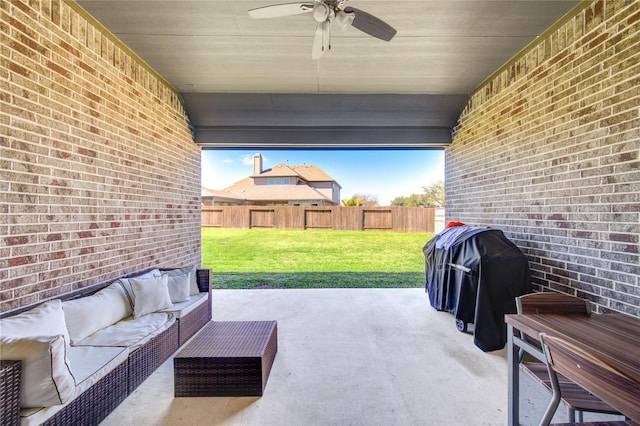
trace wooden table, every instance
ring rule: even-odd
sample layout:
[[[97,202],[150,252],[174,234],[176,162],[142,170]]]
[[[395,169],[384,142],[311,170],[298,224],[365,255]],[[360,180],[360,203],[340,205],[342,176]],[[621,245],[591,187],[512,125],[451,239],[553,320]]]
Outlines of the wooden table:
[[[183,347],[174,358],[174,396],[179,397],[228,396],[262,396],[264,391],[277,350],[277,321],[214,321],[209,323],[189,341]]]
[[[539,348],[520,338],[520,332],[537,340],[542,332],[571,341],[580,348],[597,357],[610,366],[624,372],[635,380],[637,387],[625,388],[625,392],[621,392],[598,396],[633,420],[640,422],[640,318],[622,314],[614,313],[610,314],[574,315],[557,315],[553,314],[537,315],[505,315],[505,321],[508,327],[508,396],[509,400],[508,415],[508,426],[519,425],[519,368],[518,351],[520,347],[543,362],[544,356]],[[638,402],[629,406],[629,398]],[[582,385],[588,389],[588,384],[577,382]]]

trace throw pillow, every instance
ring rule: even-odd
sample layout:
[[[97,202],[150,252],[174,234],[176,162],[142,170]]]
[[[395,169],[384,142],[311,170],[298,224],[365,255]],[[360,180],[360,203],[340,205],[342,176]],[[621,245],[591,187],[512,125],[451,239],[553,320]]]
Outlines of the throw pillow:
[[[70,344],[70,337],[66,323],[61,300],[55,299],[44,303],[32,309],[13,316],[0,320],[0,331],[2,335],[18,337],[27,337],[37,335],[55,336],[60,335],[64,336],[66,344]]]
[[[195,295],[201,293],[197,283],[197,274],[195,265],[190,267],[185,267],[177,269],[170,270],[165,272],[170,276],[174,276],[187,273],[190,273],[190,286],[189,295]]]
[[[130,300],[131,308],[135,305],[135,294],[134,294],[129,281],[130,278],[135,278],[139,279],[143,278],[147,278],[162,275],[159,269],[155,268],[155,269],[150,270],[141,274],[129,277],[125,277],[121,278],[117,281],[124,289]]]
[[[138,318],[144,315],[172,306],[171,298],[169,293],[168,284],[168,278],[165,273],[159,277],[155,276],[147,278],[129,278],[132,290],[135,296],[134,303],[134,318]]]
[[[8,336],[3,333],[0,337],[0,360],[22,360],[22,375],[20,385],[20,404],[21,408],[46,407],[65,403],[74,397],[76,389],[76,384],[66,354],[67,346],[65,340],[61,335],[55,336],[38,336],[22,337]]]
[[[167,280],[169,292],[172,303],[177,303],[185,301],[190,299],[190,273],[182,274],[173,276],[169,275],[167,276]]]

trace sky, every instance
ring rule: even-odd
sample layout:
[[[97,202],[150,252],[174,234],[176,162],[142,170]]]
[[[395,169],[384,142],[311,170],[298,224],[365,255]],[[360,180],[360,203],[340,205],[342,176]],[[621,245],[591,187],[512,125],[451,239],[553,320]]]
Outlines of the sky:
[[[253,174],[253,156],[259,152],[263,158],[263,171],[282,163],[294,166],[307,164],[319,167],[342,186],[340,199],[347,199],[356,194],[369,194],[377,197],[381,206],[389,205],[395,197],[423,193],[422,187],[444,179],[444,151],[438,149],[408,150],[282,150],[226,150],[202,149],[202,185],[208,189],[221,190],[244,178]]]

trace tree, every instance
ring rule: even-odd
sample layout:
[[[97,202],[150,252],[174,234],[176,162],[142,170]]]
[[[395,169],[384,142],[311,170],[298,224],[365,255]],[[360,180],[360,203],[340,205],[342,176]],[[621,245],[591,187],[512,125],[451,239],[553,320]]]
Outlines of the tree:
[[[444,181],[440,180],[441,181],[434,182],[427,186],[423,186],[425,207],[443,207],[445,198],[445,188]]]
[[[361,206],[363,205],[363,201],[361,198],[354,195],[350,198],[341,200],[343,206]]]
[[[398,196],[391,201],[390,205],[393,206],[406,206],[407,198],[407,197],[402,196]]]
[[[392,206],[417,207],[425,207],[424,195],[416,194],[412,194],[407,197],[402,196],[396,197],[391,203]]]
[[[373,206],[379,206],[379,200],[377,196],[373,194],[361,193],[357,193],[353,196],[361,199],[362,203],[360,205],[372,207]]]
[[[402,196],[397,197],[392,200],[391,205],[394,206],[417,207],[444,207],[444,181],[438,181],[422,187],[424,194],[412,194],[408,197]]]
[[[424,195],[420,194],[411,194],[407,199],[407,204],[405,204],[409,207],[426,207],[425,202]]]

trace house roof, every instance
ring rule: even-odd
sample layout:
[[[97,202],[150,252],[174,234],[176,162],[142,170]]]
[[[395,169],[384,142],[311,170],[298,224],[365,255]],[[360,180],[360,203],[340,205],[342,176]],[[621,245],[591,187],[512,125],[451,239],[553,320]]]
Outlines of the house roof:
[[[292,166],[293,170],[295,171],[307,181],[312,182],[318,182],[335,181],[332,177],[327,174],[320,168],[314,165],[304,165],[300,166]],[[340,186],[337,182],[335,183]]]
[[[250,201],[326,201],[333,202],[333,200],[307,184],[301,183],[296,185],[290,184],[283,184],[255,185],[254,179],[260,177],[300,177],[305,183],[316,182],[334,182],[340,189],[341,187],[335,180],[316,165],[291,166],[281,163],[272,168],[268,169],[257,175],[252,175],[237,182],[221,191],[214,191],[220,194],[233,194],[238,198]]]
[[[331,199],[313,188],[305,184],[291,185],[255,185],[252,177],[248,177],[239,181],[219,192],[236,194],[236,196],[249,201],[263,201],[267,200],[280,201],[288,200],[311,201],[332,201]]]
[[[260,174],[254,175],[251,177],[291,177],[300,176],[300,174],[298,173],[291,167],[282,163],[275,166],[271,169],[266,170],[261,172]]]
[[[226,190],[214,190],[203,187],[201,187],[201,197],[213,197],[217,200],[224,201],[243,201],[244,198]]]
[[[250,201],[327,201],[331,202],[332,200],[310,186],[304,185],[253,185],[243,190],[240,194]]]
[[[251,177],[299,177],[308,182],[334,182],[339,186],[340,186],[335,180],[316,165],[307,165],[291,166],[281,163],[270,169],[264,171],[258,175],[254,175]]]

